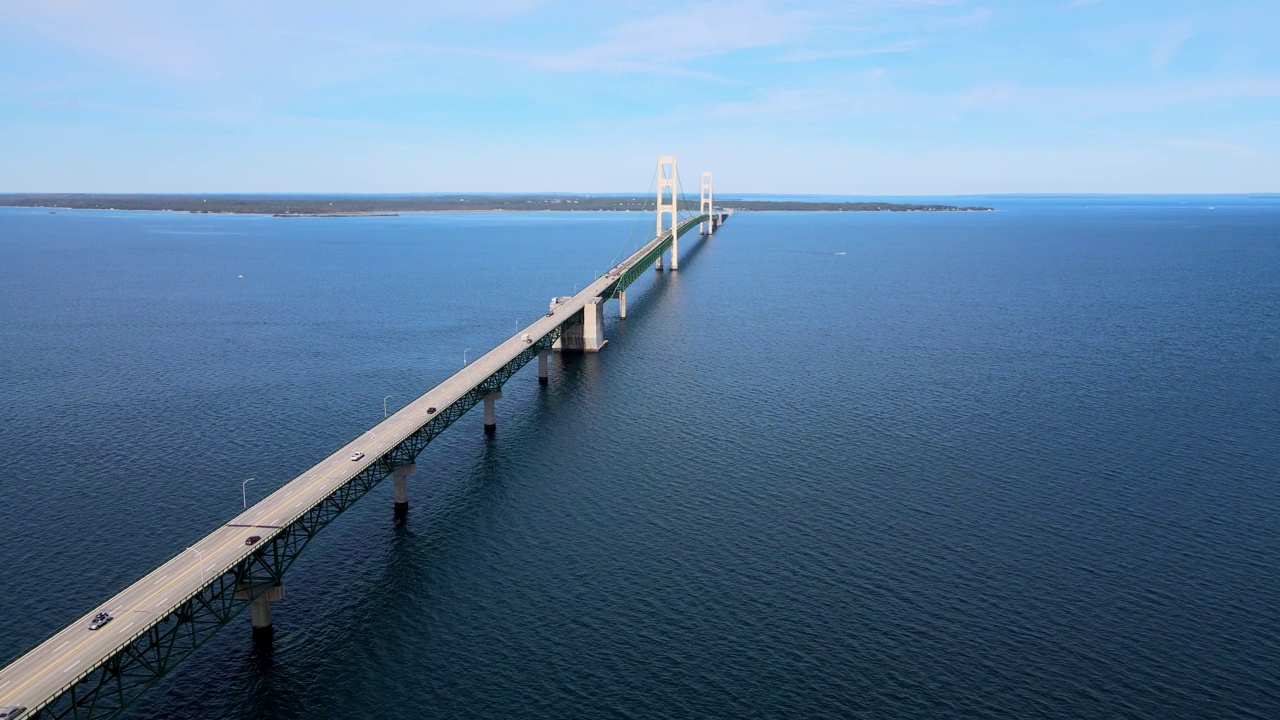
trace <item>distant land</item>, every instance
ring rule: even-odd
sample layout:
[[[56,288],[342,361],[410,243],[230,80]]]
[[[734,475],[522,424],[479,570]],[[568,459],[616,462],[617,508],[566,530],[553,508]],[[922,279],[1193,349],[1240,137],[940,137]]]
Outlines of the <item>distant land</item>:
[[[529,194],[525,195],[326,195],[297,195],[91,194],[12,194],[0,194],[0,206],[64,209],[101,209],[167,211],[199,213],[266,214],[287,217],[385,215],[403,212],[512,211],[655,211],[655,200],[649,197],[630,196]],[[983,207],[877,202],[827,202],[750,200],[727,197],[716,200],[718,208],[745,211],[922,211],[930,212],[989,211],[993,208]],[[698,200],[685,198],[681,203],[680,210],[698,211]]]

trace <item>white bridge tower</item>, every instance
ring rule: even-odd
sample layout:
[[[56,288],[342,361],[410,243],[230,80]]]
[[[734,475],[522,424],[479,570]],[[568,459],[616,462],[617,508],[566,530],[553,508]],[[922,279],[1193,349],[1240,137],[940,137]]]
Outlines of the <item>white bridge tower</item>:
[[[707,216],[706,221],[700,224],[700,234],[705,235],[710,235],[716,228],[713,215],[714,207],[712,189],[712,173],[709,171],[704,171],[701,176],[700,214]]]
[[[670,225],[669,230],[672,236],[670,269],[674,271],[678,270],[678,240],[676,236],[679,222],[677,211],[677,173],[676,156],[659,156],[657,168],[657,202],[656,235],[661,236],[664,232],[664,213],[670,213]],[[656,271],[663,271],[662,255],[659,255],[655,266]]]

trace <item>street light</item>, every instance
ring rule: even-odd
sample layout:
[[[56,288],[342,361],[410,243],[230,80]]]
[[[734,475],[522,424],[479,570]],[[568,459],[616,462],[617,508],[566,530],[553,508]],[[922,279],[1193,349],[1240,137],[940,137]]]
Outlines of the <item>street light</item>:
[[[522,316],[521,316],[517,318],[515,325],[515,329],[518,331],[520,328],[520,323],[523,318]]]
[[[384,419],[386,419],[388,415],[387,408],[387,404],[386,406],[387,400],[393,395],[389,395],[384,397],[383,401],[384,409]]]
[[[251,477],[242,481],[242,502],[244,509],[247,509],[247,497],[245,491],[245,487],[248,482],[256,479]]]
[[[202,585],[205,581],[205,573],[203,564],[202,553],[203,551],[198,550],[193,547],[188,547],[188,550],[191,550],[197,554],[198,558],[198,562],[200,566]]]
[[[467,365],[467,353],[470,349],[469,347],[464,349],[463,354],[463,358],[462,363],[464,367]]]

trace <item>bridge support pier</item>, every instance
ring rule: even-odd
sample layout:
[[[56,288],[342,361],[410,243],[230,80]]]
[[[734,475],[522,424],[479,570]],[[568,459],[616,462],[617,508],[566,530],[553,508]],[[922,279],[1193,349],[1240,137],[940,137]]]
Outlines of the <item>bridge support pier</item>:
[[[404,517],[408,511],[407,482],[407,476],[413,474],[416,470],[416,464],[408,464],[396,468],[393,473],[394,512],[397,517]]]
[[[487,434],[492,434],[496,432],[495,400],[501,399],[502,395],[501,389],[488,394],[484,398],[484,429]]]
[[[663,254],[659,254],[656,261],[655,266],[655,271],[662,272],[664,269],[663,258]]]
[[[618,293],[619,307],[619,317],[625,319],[626,317],[627,300],[625,291],[621,291]]]
[[[609,342],[604,338],[603,309],[605,300],[601,298],[593,298],[584,306],[582,331],[583,341],[583,350],[587,352],[598,352]]]
[[[547,385],[549,381],[549,358],[552,352],[548,350],[544,350],[538,353],[538,376],[540,385]]]
[[[270,609],[270,603],[284,599],[284,585],[276,584],[269,587],[251,602],[251,620],[254,643],[271,644],[274,632]],[[258,591],[262,590],[261,584],[243,584],[237,587],[235,598],[241,600],[247,600],[253,597]]]

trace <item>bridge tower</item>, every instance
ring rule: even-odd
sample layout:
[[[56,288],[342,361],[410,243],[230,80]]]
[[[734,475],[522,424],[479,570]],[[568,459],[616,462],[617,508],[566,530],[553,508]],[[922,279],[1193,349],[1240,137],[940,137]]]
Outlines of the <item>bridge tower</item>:
[[[700,224],[700,235],[710,235],[716,228],[712,214],[714,209],[712,193],[712,173],[709,171],[704,171],[701,176],[700,214],[707,216],[707,220]]]
[[[678,224],[677,205],[677,173],[676,156],[659,156],[657,168],[657,202],[656,235],[661,236],[664,232],[663,214],[670,213],[670,231],[672,235],[670,270],[674,271],[678,270],[678,239],[676,233]],[[662,255],[659,255],[655,266],[656,271],[663,271]]]

